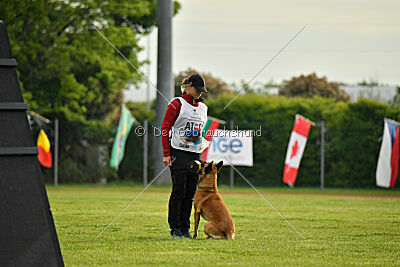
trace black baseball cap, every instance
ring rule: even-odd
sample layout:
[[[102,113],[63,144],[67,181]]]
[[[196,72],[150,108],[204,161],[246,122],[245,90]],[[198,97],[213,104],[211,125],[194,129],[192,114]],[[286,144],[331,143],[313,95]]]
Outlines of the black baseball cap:
[[[203,92],[207,93],[207,90],[205,86],[205,82],[203,78],[200,74],[194,74],[190,76],[189,76],[186,82],[182,83],[185,84],[189,84],[193,86],[199,92]]]

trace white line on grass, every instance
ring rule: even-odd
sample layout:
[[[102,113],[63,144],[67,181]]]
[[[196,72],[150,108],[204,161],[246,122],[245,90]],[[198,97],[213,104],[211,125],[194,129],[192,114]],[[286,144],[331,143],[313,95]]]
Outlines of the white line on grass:
[[[97,235],[95,239],[96,239],[112,224],[127,208],[143,193],[164,171],[164,170],[168,168],[168,166],[166,166],[149,184],[129,203],[112,221]],[[172,162],[171,160],[171,166],[172,164],[176,158],[173,158]]]
[[[237,170],[229,160],[225,158],[229,163],[249,185],[265,200],[280,216],[296,231],[302,238],[306,238],[288,221],[274,206],[273,206],[271,202],[266,199],[249,181]]]

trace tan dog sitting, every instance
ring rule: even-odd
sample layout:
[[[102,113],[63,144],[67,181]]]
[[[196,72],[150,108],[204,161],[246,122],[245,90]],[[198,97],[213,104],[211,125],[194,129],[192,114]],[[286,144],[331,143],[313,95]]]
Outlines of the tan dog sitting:
[[[233,240],[235,228],[233,220],[228,210],[218,192],[217,185],[217,174],[223,163],[221,160],[217,165],[213,164],[213,162],[206,162],[199,179],[198,188],[194,196],[194,220],[195,222],[193,239],[197,237],[200,218],[200,215],[209,222],[204,225],[204,231],[208,238]]]

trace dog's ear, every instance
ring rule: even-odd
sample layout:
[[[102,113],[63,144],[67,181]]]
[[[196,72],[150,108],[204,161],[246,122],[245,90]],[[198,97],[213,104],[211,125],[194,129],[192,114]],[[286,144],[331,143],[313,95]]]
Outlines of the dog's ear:
[[[218,173],[219,171],[223,165],[223,161],[220,161],[220,162],[216,164],[217,170]]]
[[[205,169],[205,173],[210,173],[212,170],[213,161],[211,162],[207,165]]]

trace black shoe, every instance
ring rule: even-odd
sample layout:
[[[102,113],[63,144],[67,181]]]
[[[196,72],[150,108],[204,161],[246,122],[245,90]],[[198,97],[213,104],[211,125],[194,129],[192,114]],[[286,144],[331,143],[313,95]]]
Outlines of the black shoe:
[[[180,232],[182,233],[183,237],[188,238],[192,238],[192,236],[189,231],[189,229],[181,229]]]
[[[171,237],[174,238],[182,238],[183,236],[183,235],[180,230],[179,228],[174,228],[176,229],[172,229],[171,232]]]

